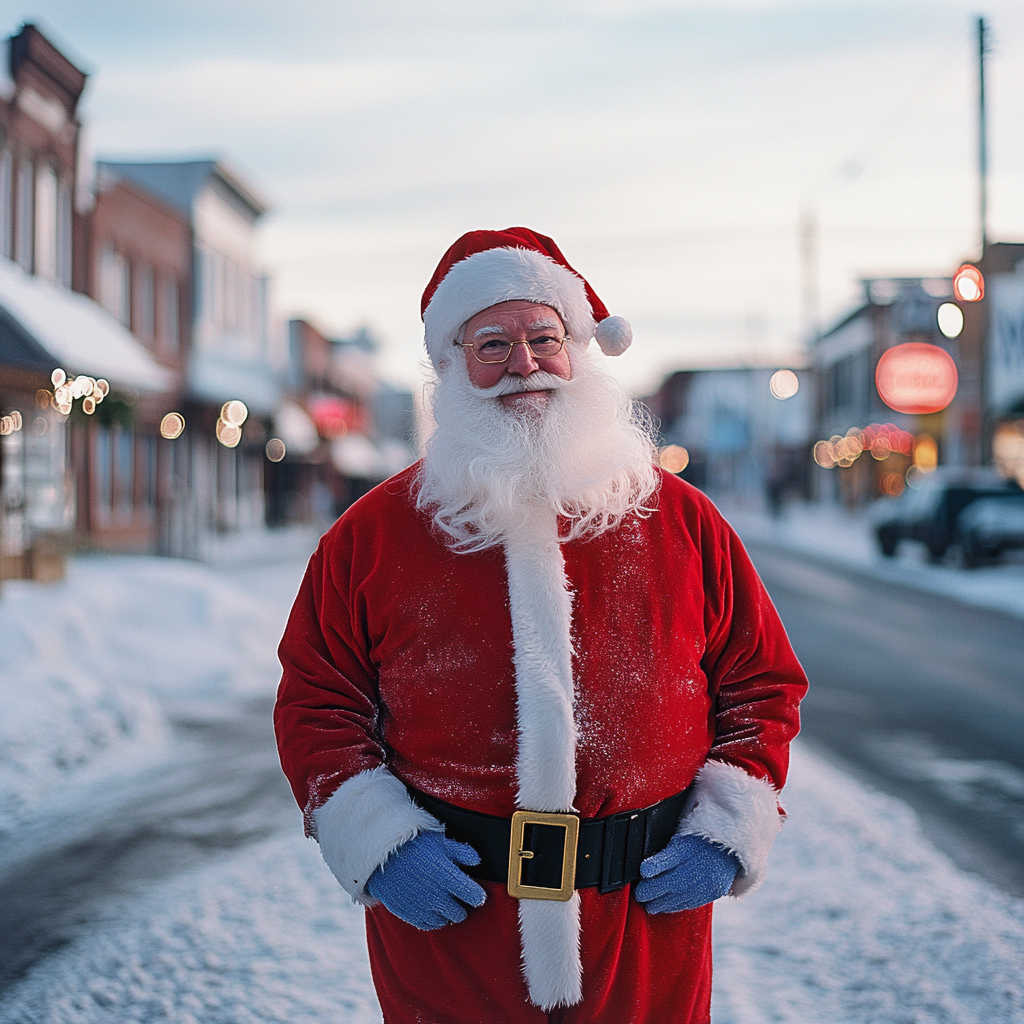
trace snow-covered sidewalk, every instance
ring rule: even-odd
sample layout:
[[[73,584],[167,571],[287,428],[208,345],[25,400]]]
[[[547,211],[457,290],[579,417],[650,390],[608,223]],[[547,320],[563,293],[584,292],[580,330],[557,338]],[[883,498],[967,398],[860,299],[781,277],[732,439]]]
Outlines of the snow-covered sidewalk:
[[[898,557],[886,558],[880,553],[872,531],[870,512],[851,513],[838,506],[812,503],[790,504],[779,519],[772,519],[765,514],[725,502],[720,507],[742,538],[752,542],[761,541],[853,566],[878,578],[950,597],[963,603],[1024,618],[1024,562],[1018,553],[1004,563],[972,569],[927,562],[923,546],[907,542],[900,546]]]

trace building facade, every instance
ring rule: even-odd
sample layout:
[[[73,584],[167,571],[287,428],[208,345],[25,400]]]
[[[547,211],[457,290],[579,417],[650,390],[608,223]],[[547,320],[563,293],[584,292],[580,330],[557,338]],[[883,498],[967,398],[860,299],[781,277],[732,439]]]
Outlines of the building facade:
[[[80,172],[78,103],[87,79],[34,25],[27,25],[4,42],[0,61],[0,414],[0,526],[3,575],[46,577],[61,573],[62,557],[77,517],[75,465],[71,452],[69,421],[84,415],[85,393],[62,409],[56,399],[53,372],[104,379],[105,413],[169,386],[169,376],[113,317],[87,298],[71,291],[80,271],[76,261],[82,249],[82,221],[75,208]]]
[[[77,529],[82,541],[105,550],[142,551],[171,551],[175,509],[181,493],[180,478],[187,473],[180,445],[160,435],[163,416],[183,406],[191,304],[191,236],[188,221],[179,211],[130,182],[100,170],[95,177],[93,206],[84,222],[84,256],[79,285],[112,316],[168,371],[170,385],[158,395],[141,396],[130,409],[100,407],[92,418],[79,417],[71,425],[71,449],[77,472]]]
[[[120,314],[180,368],[180,410],[187,427],[171,444],[166,470],[170,497],[161,518],[159,550],[195,558],[211,536],[264,523],[266,455],[270,423],[280,401],[284,354],[273,351],[268,312],[268,280],[257,257],[257,226],[267,207],[241,178],[218,160],[176,162],[98,162],[99,212],[104,189],[124,207],[132,200],[147,204],[151,219],[161,209],[160,245],[152,238],[134,266],[128,252],[108,243],[97,225],[93,249],[96,292],[123,310]],[[224,428],[221,412],[227,402],[243,402],[247,415],[239,433]],[[123,311],[124,295],[142,307],[138,316]],[[177,354],[167,349],[176,325]],[[177,293],[177,325],[169,321]]]
[[[820,459],[813,478],[816,497],[855,506],[902,492],[908,471],[917,464],[927,472],[939,463],[966,464],[973,444],[972,435],[977,418],[976,391],[972,386],[971,361],[962,344],[962,337],[946,337],[939,328],[938,309],[953,299],[952,278],[889,277],[862,280],[864,302],[816,340],[812,350],[812,364],[819,383],[815,422],[817,439],[849,447],[853,459]],[[949,354],[957,368],[959,386],[951,404],[939,412],[917,415],[892,411],[880,397],[875,380],[879,360],[889,349],[912,342],[936,346]]]
[[[685,448],[688,458],[683,478],[714,495],[755,505],[765,501],[772,507],[787,497],[806,494],[813,413],[813,380],[810,374],[797,372],[798,391],[784,400],[774,396],[771,387],[773,368],[740,368],[681,370],[668,376],[657,392],[644,401],[659,424],[661,443]]]

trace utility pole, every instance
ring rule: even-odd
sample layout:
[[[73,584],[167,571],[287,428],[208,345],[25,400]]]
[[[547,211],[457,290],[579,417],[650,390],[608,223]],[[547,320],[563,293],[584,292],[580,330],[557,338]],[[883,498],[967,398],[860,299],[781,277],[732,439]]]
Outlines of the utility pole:
[[[985,88],[985,56],[988,48],[986,39],[987,29],[984,17],[978,16],[977,21],[978,59],[978,128],[979,206],[981,258],[984,259],[988,243],[987,230],[988,181],[987,130]]]
[[[819,335],[819,310],[818,269],[819,255],[817,218],[814,209],[808,205],[801,211],[799,236],[800,240],[801,285],[803,331],[806,344],[813,345]]]

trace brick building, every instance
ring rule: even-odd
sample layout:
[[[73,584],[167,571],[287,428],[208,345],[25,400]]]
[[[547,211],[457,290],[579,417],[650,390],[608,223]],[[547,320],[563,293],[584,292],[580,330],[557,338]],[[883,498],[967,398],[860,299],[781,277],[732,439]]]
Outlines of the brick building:
[[[55,408],[46,393],[54,369],[106,379],[112,390],[104,412],[130,407],[141,396],[167,387],[170,377],[115,319],[71,287],[85,270],[77,263],[84,246],[83,222],[74,208],[79,179],[79,102],[87,77],[34,26],[26,25],[0,45],[0,403],[0,411],[20,426],[0,432],[0,494],[1,574],[45,576],[60,572],[59,554],[76,519],[74,464],[69,455],[68,417]],[[81,401],[70,418],[81,415]]]

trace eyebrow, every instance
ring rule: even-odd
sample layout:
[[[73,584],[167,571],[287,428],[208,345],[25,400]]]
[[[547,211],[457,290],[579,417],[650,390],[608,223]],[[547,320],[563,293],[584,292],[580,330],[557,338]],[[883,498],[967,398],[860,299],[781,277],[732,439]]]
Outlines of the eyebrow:
[[[550,319],[541,319],[543,320],[538,320],[529,325],[528,330],[535,330],[548,329],[552,330],[557,329],[559,325],[554,321]]]
[[[504,328],[497,325],[489,325],[478,329],[474,334],[474,338],[478,338],[487,335],[501,334],[504,333]]]

